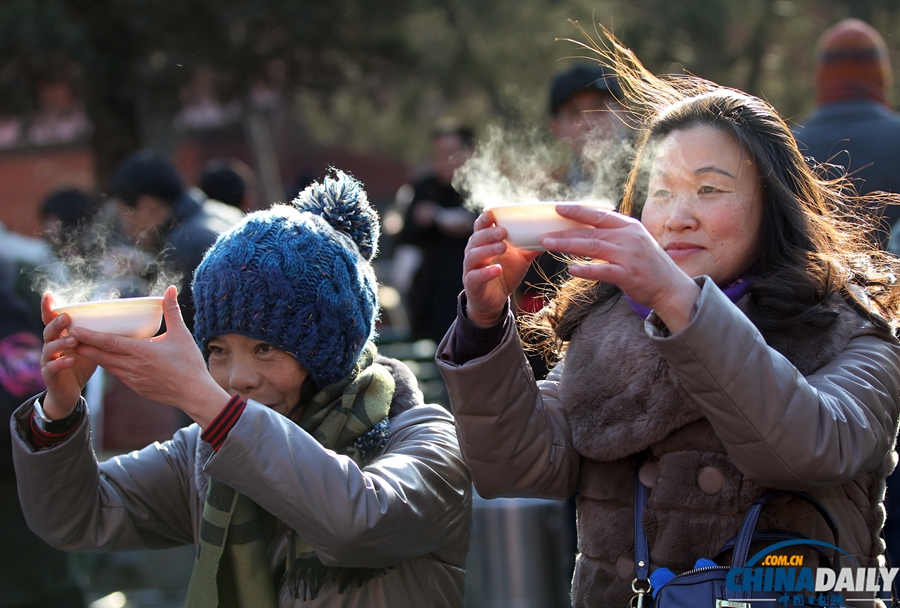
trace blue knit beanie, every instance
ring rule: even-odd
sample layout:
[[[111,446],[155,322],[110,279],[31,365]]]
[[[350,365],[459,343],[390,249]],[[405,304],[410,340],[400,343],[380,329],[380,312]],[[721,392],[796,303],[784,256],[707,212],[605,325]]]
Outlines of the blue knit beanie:
[[[376,279],[370,261],[376,253],[380,228],[376,211],[370,205],[360,182],[336,169],[322,184],[312,183],[289,205],[279,204],[268,210],[252,213],[216,240],[195,272],[192,288],[196,309],[194,338],[207,358],[209,341],[216,336],[233,333],[265,341],[294,356],[320,389],[350,373],[366,342],[373,337],[378,308]]]

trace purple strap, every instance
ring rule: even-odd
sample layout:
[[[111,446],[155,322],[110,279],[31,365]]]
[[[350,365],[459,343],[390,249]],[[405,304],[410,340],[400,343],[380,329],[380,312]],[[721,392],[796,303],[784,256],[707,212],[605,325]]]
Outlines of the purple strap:
[[[756,277],[755,275],[748,274],[734,281],[726,286],[722,289],[723,293],[728,297],[731,302],[736,302],[747,294]],[[626,295],[627,300],[637,315],[646,320],[651,312],[651,309],[636,302]]]

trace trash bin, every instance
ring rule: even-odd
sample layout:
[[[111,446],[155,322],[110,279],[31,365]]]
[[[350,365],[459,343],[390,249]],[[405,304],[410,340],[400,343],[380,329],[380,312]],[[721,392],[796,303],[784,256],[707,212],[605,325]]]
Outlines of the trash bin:
[[[570,593],[574,556],[570,554],[573,534],[565,501],[524,498],[500,498],[488,500],[475,494],[473,498],[473,528],[466,570],[466,608],[562,608],[571,606]]]

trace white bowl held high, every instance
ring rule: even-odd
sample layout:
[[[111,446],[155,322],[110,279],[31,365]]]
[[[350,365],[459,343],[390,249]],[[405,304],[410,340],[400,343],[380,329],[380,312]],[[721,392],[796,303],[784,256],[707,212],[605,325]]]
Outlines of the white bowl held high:
[[[551,232],[590,227],[590,226],[560,216],[556,210],[556,206],[562,204],[573,204],[610,211],[616,208],[612,202],[602,201],[551,201],[508,203],[486,206],[485,210],[492,211],[497,225],[507,229],[507,244],[520,249],[536,251],[545,249],[539,243],[540,235]]]
[[[162,297],[151,296],[78,303],[61,306],[52,310],[59,313],[67,313],[71,318],[71,328],[80,328],[134,338],[151,338],[160,330],[163,314]]]

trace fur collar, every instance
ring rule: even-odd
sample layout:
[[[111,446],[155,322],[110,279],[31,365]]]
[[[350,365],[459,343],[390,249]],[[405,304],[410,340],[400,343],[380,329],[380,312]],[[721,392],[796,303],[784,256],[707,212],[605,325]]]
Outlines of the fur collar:
[[[607,306],[600,307],[589,315],[577,330],[567,348],[560,386],[561,399],[571,426],[573,444],[579,453],[594,460],[611,461],[639,452],[676,431],[704,417],[673,371],[644,331],[644,322],[622,296]],[[766,342],[789,360],[806,376],[836,357],[863,320],[843,300],[835,300],[835,306],[840,312],[840,319],[828,330],[812,332],[781,331],[763,333]],[[738,302],[738,307],[745,311],[748,297]]]

